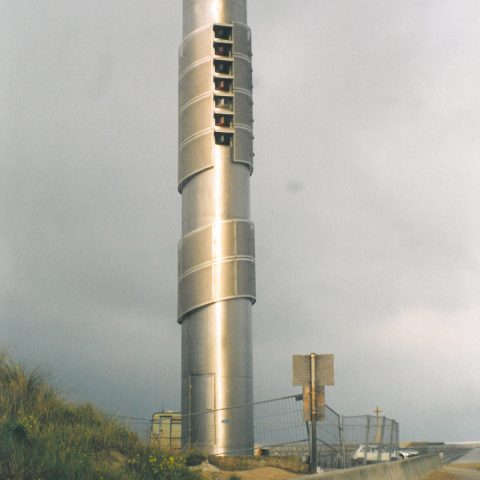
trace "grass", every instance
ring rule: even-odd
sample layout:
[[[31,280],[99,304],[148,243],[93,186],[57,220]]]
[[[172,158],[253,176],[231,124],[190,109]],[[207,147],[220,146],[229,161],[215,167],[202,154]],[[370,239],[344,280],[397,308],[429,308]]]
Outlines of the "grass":
[[[202,477],[187,468],[183,457],[160,451],[142,443],[136,435],[89,403],[78,405],[66,400],[46,382],[43,373],[37,369],[29,371],[13,361],[5,354],[0,353],[0,479],[5,480],[55,480],[60,479],[79,480],[194,480]]]

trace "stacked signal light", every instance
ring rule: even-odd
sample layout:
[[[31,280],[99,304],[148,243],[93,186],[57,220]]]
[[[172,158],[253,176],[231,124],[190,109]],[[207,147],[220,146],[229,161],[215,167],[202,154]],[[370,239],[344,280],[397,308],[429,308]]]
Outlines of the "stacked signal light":
[[[234,65],[232,52],[233,50],[233,25],[217,25],[213,25],[214,39],[213,43],[214,55],[213,63],[214,71],[214,128],[215,144],[225,146],[232,146],[234,139],[234,113],[233,109],[234,87]]]

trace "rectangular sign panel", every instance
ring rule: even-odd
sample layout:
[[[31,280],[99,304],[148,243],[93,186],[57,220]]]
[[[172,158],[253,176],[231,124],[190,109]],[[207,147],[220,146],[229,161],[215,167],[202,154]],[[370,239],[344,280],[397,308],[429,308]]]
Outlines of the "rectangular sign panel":
[[[320,355],[315,355],[315,385],[334,385],[334,354],[322,354]],[[302,386],[311,383],[311,355],[293,355],[293,385],[300,385]]]

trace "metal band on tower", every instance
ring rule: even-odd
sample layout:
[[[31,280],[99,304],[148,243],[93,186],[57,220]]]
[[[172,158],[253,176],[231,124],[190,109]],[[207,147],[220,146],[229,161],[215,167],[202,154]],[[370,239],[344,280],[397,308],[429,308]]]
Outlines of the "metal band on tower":
[[[254,229],[250,217],[250,176],[253,170],[252,95],[251,42],[249,28],[246,23],[246,0],[183,0],[183,40],[180,50],[179,73],[179,171],[178,188],[182,196],[182,239],[179,245],[178,321],[182,327],[182,445],[197,446],[211,453],[246,452],[253,448],[252,373],[252,305],[255,301]]]

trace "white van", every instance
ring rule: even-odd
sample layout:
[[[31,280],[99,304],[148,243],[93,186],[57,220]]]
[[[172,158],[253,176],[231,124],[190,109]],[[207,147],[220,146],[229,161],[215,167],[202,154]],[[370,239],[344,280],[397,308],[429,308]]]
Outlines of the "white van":
[[[398,450],[394,449],[390,450],[388,446],[377,445],[373,444],[369,444],[367,448],[363,443],[357,449],[352,456],[352,464],[365,464],[365,457],[367,463],[373,463],[393,461],[398,459]]]

